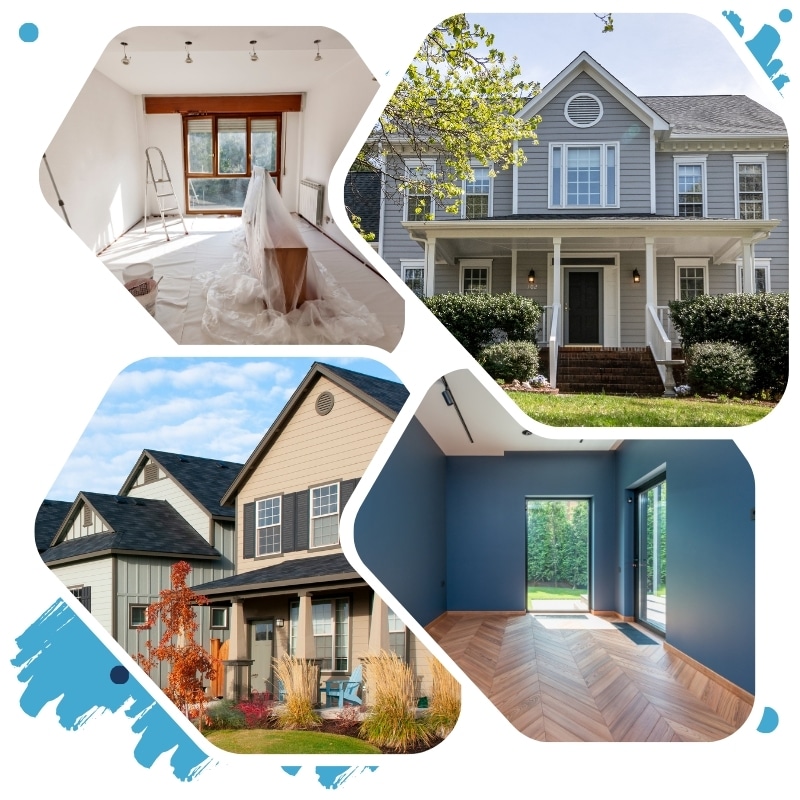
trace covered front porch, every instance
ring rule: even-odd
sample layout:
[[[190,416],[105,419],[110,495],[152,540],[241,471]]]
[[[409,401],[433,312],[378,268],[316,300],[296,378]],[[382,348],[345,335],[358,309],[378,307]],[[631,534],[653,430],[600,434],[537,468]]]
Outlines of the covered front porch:
[[[668,302],[700,295],[758,291],[765,283],[759,275],[756,246],[778,224],[777,220],[721,220],[647,216],[561,217],[543,216],[477,220],[440,220],[404,223],[408,233],[423,249],[424,292],[427,296],[449,292],[511,292],[533,298],[543,309],[539,345],[548,349],[551,386],[557,386],[559,351],[562,347],[648,348],[656,362],[663,382],[667,383],[677,337],[669,319]]]

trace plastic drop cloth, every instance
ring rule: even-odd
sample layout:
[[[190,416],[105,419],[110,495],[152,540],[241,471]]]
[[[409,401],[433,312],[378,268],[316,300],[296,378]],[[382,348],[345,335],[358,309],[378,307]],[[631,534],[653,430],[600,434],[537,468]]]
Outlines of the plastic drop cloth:
[[[271,177],[263,168],[254,167],[242,211],[242,225],[233,235],[234,258],[217,271],[198,276],[203,282],[207,302],[201,326],[213,339],[241,344],[373,343],[384,335],[383,327],[375,315],[353,298],[309,252]]]

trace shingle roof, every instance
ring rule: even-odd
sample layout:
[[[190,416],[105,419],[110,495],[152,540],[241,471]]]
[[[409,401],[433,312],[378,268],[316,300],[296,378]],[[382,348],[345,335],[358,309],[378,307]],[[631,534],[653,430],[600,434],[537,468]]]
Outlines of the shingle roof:
[[[37,548],[40,553],[48,548],[72,506],[69,501],[45,500],[38,510],[35,522],[35,540]]]
[[[360,577],[342,552],[325,555],[291,559],[260,569],[224,578],[193,587],[196,591],[206,594],[228,589],[239,591],[250,589],[266,588],[271,584],[287,584],[293,581],[308,581],[314,579],[322,580],[343,577]]]
[[[219,516],[233,519],[235,515],[235,508],[220,505],[220,500],[244,465],[238,463],[147,449],[145,452],[153,458],[181,484],[213,516]]]
[[[136,552],[198,558],[220,558],[220,553],[200,536],[167,501],[84,492],[80,494],[111,527],[111,532],[84,536],[63,541],[41,553],[43,561],[50,563],[108,552]]]
[[[727,135],[786,136],[786,127],[779,116],[745,95],[699,95],[695,96],[641,96],[641,100],[671,124],[671,135]]]
[[[394,411],[399,412],[409,395],[408,390],[402,384],[388,380],[367,375],[342,368],[320,363],[324,367]]]
[[[349,172],[345,180],[344,193],[344,203],[349,212],[361,218],[360,224],[363,231],[374,233],[377,241],[380,231],[380,222],[381,174],[372,172]]]

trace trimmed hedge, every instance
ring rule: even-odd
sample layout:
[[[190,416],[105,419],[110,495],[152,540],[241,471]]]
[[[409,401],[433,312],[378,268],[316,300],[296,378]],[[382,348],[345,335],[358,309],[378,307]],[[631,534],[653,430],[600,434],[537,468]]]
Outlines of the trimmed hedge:
[[[703,295],[694,299],[669,303],[673,323],[682,338],[684,347],[688,349],[702,342],[733,342],[747,347],[755,365],[754,392],[777,396],[784,393],[788,379],[789,355],[789,327],[788,293],[778,294],[743,294]]]
[[[538,372],[539,362],[539,348],[531,341],[509,341],[489,345],[479,352],[477,361],[494,380],[501,380],[505,383],[509,383],[514,380],[525,381],[533,377]]]
[[[687,353],[687,376],[693,391],[701,395],[717,394],[732,397],[746,397],[751,392],[755,375],[755,365],[747,347],[731,342],[701,342],[691,346]]]
[[[510,341],[534,341],[541,316],[541,308],[534,300],[510,293],[494,295],[474,293],[470,294],[441,294],[422,300],[428,308],[473,357],[477,357],[480,351],[489,344],[496,343],[499,335]]]

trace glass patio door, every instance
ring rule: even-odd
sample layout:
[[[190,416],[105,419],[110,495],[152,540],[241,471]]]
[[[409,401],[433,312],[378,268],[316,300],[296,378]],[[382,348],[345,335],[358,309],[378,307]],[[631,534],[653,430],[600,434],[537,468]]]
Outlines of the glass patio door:
[[[667,605],[667,527],[666,511],[667,489],[666,480],[663,476],[654,483],[639,490],[637,494],[638,505],[637,524],[636,584],[637,588],[637,620],[666,633]]]

